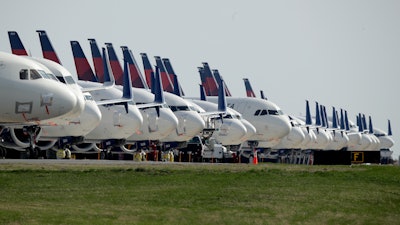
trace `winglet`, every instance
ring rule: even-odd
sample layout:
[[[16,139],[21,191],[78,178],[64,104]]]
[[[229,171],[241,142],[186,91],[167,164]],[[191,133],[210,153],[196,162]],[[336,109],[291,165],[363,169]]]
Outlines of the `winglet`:
[[[142,60],[144,68],[145,78],[148,86],[151,88],[153,87],[152,82],[154,74],[154,72],[147,55],[146,53],[140,53]]]
[[[306,100],[306,125],[312,125],[311,113],[310,112],[309,102],[310,101]]]
[[[345,112],[345,127],[346,131],[349,131],[350,130],[348,116],[346,109]]]
[[[373,128],[372,119],[370,115],[369,118],[369,133],[372,134],[374,133]]]
[[[325,121],[326,123],[324,111],[324,106],[322,105],[320,105],[320,109],[321,119],[322,127],[326,127],[326,124]]]
[[[326,107],[324,106],[323,105],[324,114],[325,124],[328,129],[329,127],[329,125],[327,117]]]
[[[368,128],[367,129],[366,117],[364,113],[362,116],[362,118],[363,130],[367,130]]]
[[[156,70],[154,80],[155,98],[154,102],[157,103],[163,103],[165,102],[162,87],[162,80],[161,80],[159,68],[156,65],[155,70]]]
[[[94,74],[90,66],[82,49],[78,41],[70,41],[72,51],[74,59],[76,69],[78,77],[79,80],[90,81],[98,82],[97,81],[97,79]]]
[[[112,72],[115,78],[115,83],[119,85],[123,85],[123,77],[124,73],[122,69],[121,65],[118,60],[118,58],[113,47],[112,43],[105,43],[107,50],[109,58],[109,60]]]
[[[61,63],[52,45],[48,36],[44,30],[38,30],[36,31],[39,35],[39,37],[41,45],[43,57],[46,59],[48,59],[60,64],[61,66]]]
[[[359,129],[359,132],[363,132],[364,128],[363,129],[363,124],[361,116],[361,113],[359,113],[359,115],[357,117],[357,125]]]
[[[11,48],[12,52],[12,54],[23,56],[28,56],[28,54],[20,38],[19,37],[18,33],[15,31],[9,31],[8,34]]]
[[[338,128],[338,124],[336,111],[335,107],[332,107],[333,111],[332,109],[332,128]]]
[[[260,93],[261,99],[269,100],[265,97],[263,90],[260,90]]]
[[[245,85],[246,93],[247,97],[256,97],[254,92],[248,79],[249,78],[243,78],[243,79]]]
[[[341,130],[345,130],[346,129],[345,120],[344,116],[343,109],[340,109],[340,128]]]
[[[321,119],[320,108],[318,102],[316,102],[316,124],[317,126],[321,126]]]
[[[388,120],[388,136],[392,136],[392,133],[391,124],[390,120]]]
[[[198,85],[200,86],[200,100],[204,101],[208,101],[206,99],[206,96],[204,88],[202,84]]]
[[[128,67],[130,71],[132,83],[133,87],[139,88],[143,88],[148,89],[147,83],[145,82],[139,69],[132,53],[127,46],[121,46],[123,53],[125,59],[127,60],[129,67]]]
[[[225,91],[225,86],[224,81],[221,77],[218,92],[218,111],[222,112],[226,112],[227,108],[226,102]]]
[[[106,49],[103,46],[102,51],[103,56],[102,59],[103,71],[103,75],[104,83],[110,83],[112,85],[116,84],[115,83],[115,79],[112,72],[110,68],[110,64]]]
[[[123,96],[121,97],[128,99],[132,99],[132,84],[130,72],[129,67],[129,63],[125,57],[124,59],[124,68],[123,85]]]
[[[99,49],[95,39],[88,39],[90,43],[92,57],[94,68],[95,74],[98,79],[99,82],[103,82],[104,80],[104,66],[102,56]],[[103,54],[104,56],[104,53]]]

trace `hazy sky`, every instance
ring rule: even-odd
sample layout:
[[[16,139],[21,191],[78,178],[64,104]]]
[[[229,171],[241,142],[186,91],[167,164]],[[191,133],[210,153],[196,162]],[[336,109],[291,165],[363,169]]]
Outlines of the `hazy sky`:
[[[311,100],[313,115],[315,101],[325,105],[330,113],[332,106],[348,110],[350,119],[354,121],[359,112],[372,116],[374,126],[387,131],[387,119],[391,119],[396,144],[393,149],[396,159],[400,153],[399,141],[400,109],[398,99],[400,92],[399,84],[400,64],[400,0],[343,0],[253,1],[211,0],[193,1],[174,0],[162,1],[151,0],[143,1],[51,1],[39,0],[35,1],[7,0],[2,2],[0,10],[0,51],[10,52],[7,31],[13,30],[18,32],[25,46],[33,56],[42,57],[37,29],[46,30],[64,66],[75,74],[75,70],[69,40],[78,40],[90,61],[90,49],[87,38],[95,38],[99,44],[112,41],[121,61],[122,55],[118,47],[125,44],[133,51],[137,61],[142,66],[139,53],[146,52],[153,61],[153,56],[169,57],[187,96],[198,96],[198,85],[200,81],[197,68],[203,62],[208,62],[212,68],[219,69],[233,96],[246,96],[242,78],[249,78],[258,97],[259,89],[263,90],[268,98],[280,106],[286,113],[296,115],[305,114],[305,99]]]

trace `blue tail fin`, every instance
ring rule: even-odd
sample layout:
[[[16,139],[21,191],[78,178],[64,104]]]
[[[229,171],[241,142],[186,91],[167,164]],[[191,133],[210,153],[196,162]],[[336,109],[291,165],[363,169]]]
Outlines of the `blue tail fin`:
[[[333,107],[332,116],[332,128],[338,128],[338,123],[337,118],[336,111],[335,107]]]
[[[388,136],[392,136],[392,133],[391,124],[390,120],[388,120]]]
[[[202,84],[198,85],[200,86],[200,100],[204,101],[208,101],[206,99],[206,96],[204,88]]]
[[[107,52],[106,50],[103,46],[102,51],[103,57],[100,58],[102,58],[103,72],[103,78],[104,82],[110,82],[115,83],[115,81],[114,77],[112,73],[112,71],[110,71],[110,67]]]
[[[364,115],[363,113],[362,117],[362,121],[363,129],[364,131],[368,129],[367,126],[365,113]]]
[[[139,88],[143,88],[148,89],[146,82],[145,82],[132,53],[126,46],[121,46],[123,53],[124,57],[127,61],[129,64],[129,68],[131,76],[132,83],[133,87]]]
[[[9,31],[8,34],[11,48],[12,54],[23,56],[27,56],[28,54],[20,38],[19,37],[18,33],[14,31]]]
[[[155,58],[156,64],[160,71],[160,74],[163,86],[163,90],[169,92],[169,93],[173,93],[173,87],[172,82],[170,79],[169,75],[168,75],[160,57],[159,56],[155,56]]]
[[[316,102],[316,126],[320,126],[322,125],[321,120],[320,108],[318,102]]]
[[[177,75],[173,75],[174,91],[173,93],[178,96],[182,97],[183,95],[181,91],[181,90],[178,80]]]
[[[212,69],[213,75],[214,76],[216,81],[217,81],[218,87],[221,85],[219,85],[220,83],[221,77],[218,70],[216,69],[214,69],[213,71]],[[222,83],[224,83],[225,87],[225,95],[227,96],[231,96],[231,94],[225,82],[223,80]]]
[[[105,43],[105,45],[106,45],[110,63],[111,69],[113,74],[115,78],[115,83],[119,85],[122,85],[123,83],[123,71],[120,63],[114,49],[112,44],[110,43]]]
[[[211,71],[210,67],[209,67],[208,63],[204,62],[203,65],[203,70],[202,70],[206,85],[203,82],[203,86],[206,88],[206,92],[207,96],[218,96],[218,84],[214,76]]]
[[[345,111],[345,127],[346,131],[349,131],[350,129],[348,117],[347,111]]]
[[[309,102],[310,101],[306,100],[306,125],[312,125],[311,113],[310,111]]]
[[[168,74],[170,78],[173,83],[174,93],[177,92],[175,82],[175,76],[177,76],[175,72],[169,59],[167,58],[162,58],[163,63]],[[179,96],[184,96],[184,93],[182,88],[180,84],[178,86],[179,88],[179,92],[182,94]]]
[[[60,64],[61,66],[61,63],[51,43],[49,38],[44,30],[39,30],[35,31],[38,32],[42,50],[43,56],[46,59],[48,59]]]
[[[131,77],[128,62],[124,57],[124,68],[123,85],[123,96],[121,97],[131,99],[132,97],[132,88]]]
[[[326,127],[326,125],[325,120],[326,122],[325,117],[324,106],[322,105],[320,105],[320,109],[321,119],[322,127]]]
[[[246,93],[247,97],[256,97],[254,92],[248,79],[247,78],[243,78],[245,86]]]
[[[163,94],[162,85],[162,80],[161,80],[159,68],[156,65],[155,70],[156,70],[154,78],[155,100],[154,102],[159,103],[163,103],[165,102]]]
[[[345,130],[346,128],[344,115],[343,110],[342,108],[340,111],[341,116],[340,114],[340,128],[341,130]]]
[[[99,82],[104,82],[104,68],[103,59],[95,39],[88,39],[90,43],[92,57],[94,68],[95,74]],[[104,53],[103,54],[104,56]]]
[[[220,81],[218,93],[218,111],[220,111],[222,112],[227,110],[226,100],[225,93],[225,86],[224,81],[221,77]]]
[[[154,77],[154,72],[147,55],[146,53],[140,53],[142,60],[143,63],[145,76],[147,84],[152,89],[153,86],[152,81]]]
[[[372,134],[374,133],[373,128],[372,119],[370,115],[369,118],[369,133]]]
[[[71,46],[73,55],[78,78],[80,80],[97,82],[97,79],[94,74],[79,43],[78,41],[70,41]]]

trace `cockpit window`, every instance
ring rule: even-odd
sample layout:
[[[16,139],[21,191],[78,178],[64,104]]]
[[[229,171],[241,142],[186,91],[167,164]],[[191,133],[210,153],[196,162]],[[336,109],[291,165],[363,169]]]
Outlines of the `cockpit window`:
[[[32,80],[37,79],[43,78],[42,77],[37,70],[31,69],[30,72],[30,76]]]
[[[67,82],[63,79],[65,78],[61,76],[57,76],[58,80],[62,82],[62,83],[66,83]]]
[[[254,114],[256,116],[258,116],[261,110],[257,110]]]
[[[267,115],[267,113],[268,115],[267,110],[266,111],[265,109],[261,111],[260,115],[262,116],[263,115]]]
[[[71,77],[73,76],[65,76],[65,80],[67,84],[75,84],[75,82],[73,78]]]
[[[28,80],[29,78],[28,70],[26,69],[22,69],[20,72],[20,79],[23,80]]]
[[[279,115],[279,112],[276,110],[268,110],[268,114],[273,115]]]
[[[190,111],[188,106],[170,106],[170,107],[173,112],[178,111]]]

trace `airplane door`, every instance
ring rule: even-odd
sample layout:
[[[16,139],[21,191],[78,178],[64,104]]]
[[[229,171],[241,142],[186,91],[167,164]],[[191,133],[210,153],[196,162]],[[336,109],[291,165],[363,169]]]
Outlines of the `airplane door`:
[[[186,125],[185,127],[186,122],[186,118],[185,118],[181,116],[179,118],[178,116],[178,121],[177,134],[180,135],[185,133],[185,129]]]
[[[154,109],[155,110],[151,110],[151,112],[149,112],[148,122],[149,126],[149,132],[154,132],[158,130],[158,120],[156,110]]]

